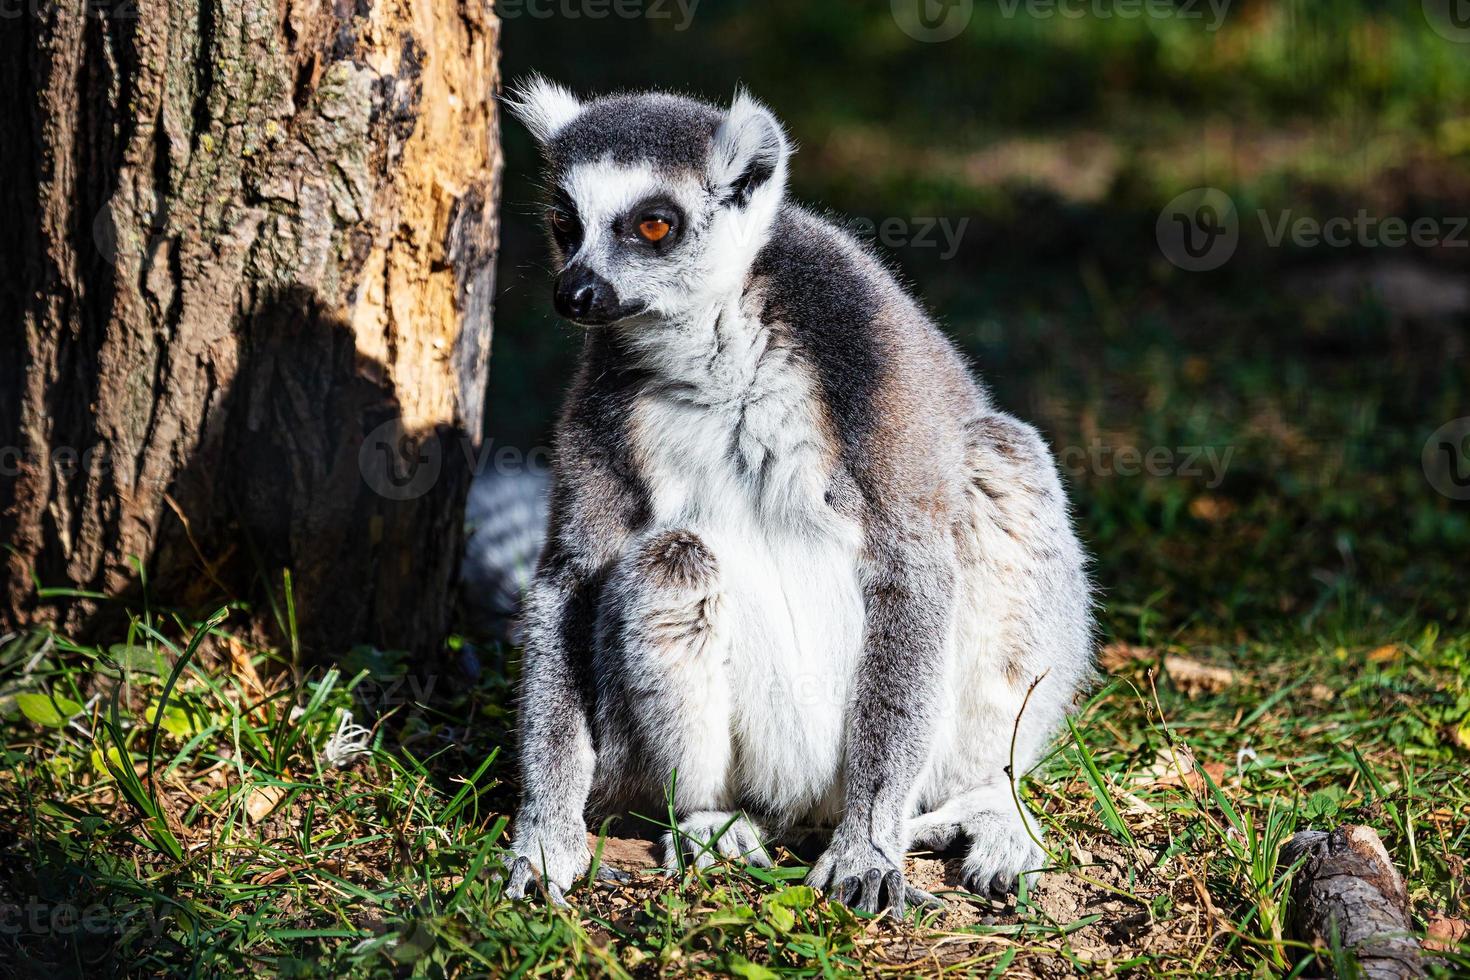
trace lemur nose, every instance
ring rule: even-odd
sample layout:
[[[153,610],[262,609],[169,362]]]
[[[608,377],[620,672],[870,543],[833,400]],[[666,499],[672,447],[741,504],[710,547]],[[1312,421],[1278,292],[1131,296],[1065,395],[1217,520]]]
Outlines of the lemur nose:
[[[569,306],[574,315],[583,316],[592,309],[595,297],[595,287],[589,284],[581,287],[574,292],[569,302]]]
[[[620,304],[614,288],[599,275],[584,266],[574,265],[565,269],[557,280],[554,293],[554,304],[559,314],[569,319],[586,324],[600,324],[610,322],[620,314]]]

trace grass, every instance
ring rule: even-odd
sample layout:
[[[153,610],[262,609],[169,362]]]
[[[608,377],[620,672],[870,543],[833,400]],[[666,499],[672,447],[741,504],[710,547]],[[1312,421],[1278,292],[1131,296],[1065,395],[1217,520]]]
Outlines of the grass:
[[[399,659],[373,650],[292,683],[289,649],[256,649],[231,634],[226,610],[198,624],[155,611],[138,614],[126,640],[103,649],[40,630],[0,646],[7,723],[0,799],[6,833],[3,955],[37,973],[211,974],[242,970],[295,974],[530,975],[567,971],[629,975],[721,973],[753,977],[917,970],[1051,974],[1100,968],[1165,973],[1281,974],[1306,967],[1314,953],[1285,938],[1284,903],[1290,875],[1277,853],[1293,829],[1361,821],[1377,828],[1408,879],[1419,926],[1432,914],[1464,914],[1464,854],[1470,851],[1470,776],[1443,707],[1464,704],[1470,639],[1424,631],[1373,646],[1297,641],[1109,647],[1113,673],[1022,791],[1043,818],[1051,871],[1011,910],[947,890],[950,909],[896,925],[823,903],[799,882],[804,868],[791,854],[773,871],[730,867],[573,892],[574,912],[505,902],[496,875],[514,793],[504,755],[508,677],[500,651],[483,649],[480,679],[422,677],[415,695]],[[1202,689],[1172,676],[1198,660],[1228,669]],[[374,724],[357,742],[340,740],[344,713]],[[945,884],[942,864],[923,859],[917,871]]]

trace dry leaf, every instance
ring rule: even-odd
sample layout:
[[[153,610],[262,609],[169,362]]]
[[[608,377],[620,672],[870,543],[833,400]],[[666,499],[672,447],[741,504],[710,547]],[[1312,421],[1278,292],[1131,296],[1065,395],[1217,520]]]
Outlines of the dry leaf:
[[[1437,916],[1430,916],[1423,948],[1436,951],[1454,951],[1462,944],[1470,940],[1470,922],[1461,919]]]
[[[251,701],[262,701],[266,696],[266,690],[254,666],[248,649],[234,636],[226,634],[223,640],[228,653],[233,675],[239,679]]]
[[[1400,655],[1400,647],[1396,644],[1385,644],[1373,650],[1367,655],[1370,662],[1379,663],[1383,663],[1397,659]]]
[[[1229,668],[1206,664],[1183,656],[1169,655],[1164,658],[1163,666],[1174,686],[1191,697],[1203,693],[1218,693],[1235,683],[1235,673]]]
[[[248,819],[253,823],[257,823],[270,814],[286,795],[285,790],[280,787],[272,785],[265,785],[253,788],[246,800],[245,808]]]
[[[1106,645],[1099,651],[1098,658],[1099,663],[1106,671],[1115,672],[1135,663],[1152,660],[1157,657],[1157,651],[1153,648],[1120,642],[1114,642]]]
[[[1187,747],[1180,746],[1173,750],[1164,749],[1158,750],[1155,763],[1135,777],[1135,782],[1149,788],[1166,788],[1170,787],[1187,788],[1195,792],[1204,792],[1208,787],[1200,772],[1201,768],[1218,785],[1224,785],[1227,771],[1225,764],[1220,762],[1206,763],[1201,767]]]
[[[1189,505],[1189,513],[1197,519],[1209,523],[1218,523],[1226,519],[1235,511],[1236,507],[1234,503],[1227,499],[1206,495],[1193,498]]]

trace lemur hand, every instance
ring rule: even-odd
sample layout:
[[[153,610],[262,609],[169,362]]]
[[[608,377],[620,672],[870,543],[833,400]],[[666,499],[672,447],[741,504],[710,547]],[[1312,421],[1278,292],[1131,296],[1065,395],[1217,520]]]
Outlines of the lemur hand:
[[[591,857],[584,829],[575,827],[555,828],[529,820],[518,820],[516,836],[510,849],[513,856],[507,860],[508,878],[504,894],[512,900],[523,900],[539,889],[552,904],[567,906],[565,894],[574,880],[587,870]],[[603,865],[598,868],[596,879],[602,881],[626,881],[630,877],[625,873]]]
[[[901,868],[901,854],[896,859],[887,855],[865,837],[838,830],[827,850],[816,863],[806,879],[807,884],[828,894],[830,898],[869,914],[885,910],[893,917],[901,920],[909,903],[942,908],[943,902],[931,894],[907,884]]]

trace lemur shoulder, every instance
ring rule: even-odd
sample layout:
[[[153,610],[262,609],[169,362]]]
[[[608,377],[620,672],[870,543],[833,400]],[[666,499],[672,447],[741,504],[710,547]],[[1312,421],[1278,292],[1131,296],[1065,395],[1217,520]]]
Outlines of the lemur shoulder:
[[[658,805],[671,785],[678,833],[666,837],[667,859],[771,861],[767,844],[795,825],[830,825],[831,841],[807,881],[868,912],[934,899],[904,882],[907,849],[964,845],[966,887],[1000,895],[1042,863],[1034,820],[1015,803],[1010,772],[1034,765],[1092,669],[1091,602],[1084,558],[1049,449],[1033,428],[996,409],[957,351],[883,264],[837,226],[787,199],[789,140],[769,110],[741,92],[727,109],[668,93],[623,94],[581,101],[557,85],[533,77],[511,103],[546,155],[557,312],[587,328],[581,360],[557,428],[548,535],[526,603],[519,728],[523,799],[516,824],[508,893],[518,898],[538,878],[555,900],[588,868],[587,811]]]

